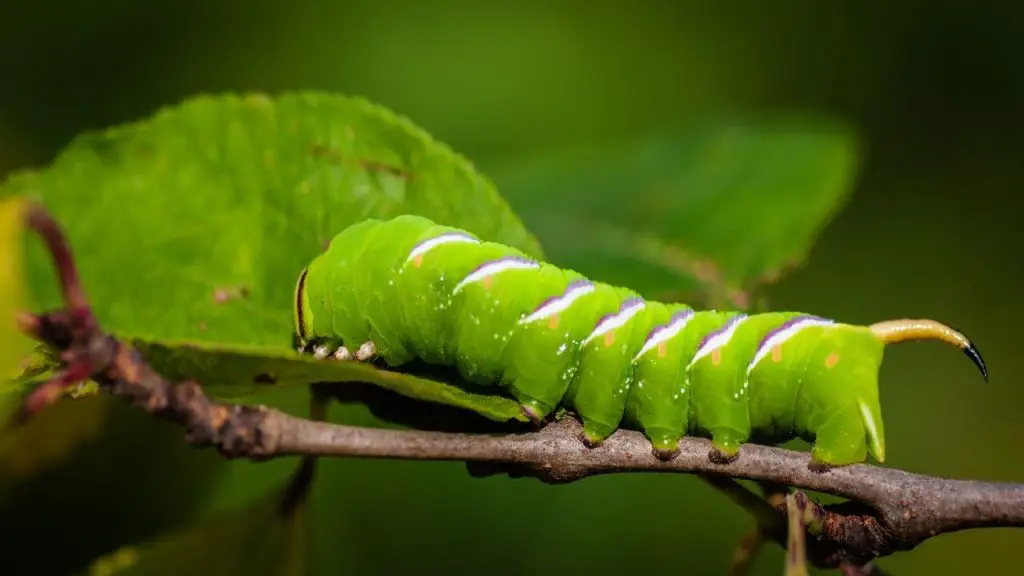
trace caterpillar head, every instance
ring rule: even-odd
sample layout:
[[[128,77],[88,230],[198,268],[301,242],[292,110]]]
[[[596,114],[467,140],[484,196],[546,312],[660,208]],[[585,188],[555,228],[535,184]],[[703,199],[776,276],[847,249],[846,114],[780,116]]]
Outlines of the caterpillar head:
[[[308,268],[304,268],[300,274],[297,281],[293,299],[295,326],[298,341],[300,348],[304,348],[312,335],[313,317],[312,309],[309,303],[308,292],[306,286],[306,281]]]

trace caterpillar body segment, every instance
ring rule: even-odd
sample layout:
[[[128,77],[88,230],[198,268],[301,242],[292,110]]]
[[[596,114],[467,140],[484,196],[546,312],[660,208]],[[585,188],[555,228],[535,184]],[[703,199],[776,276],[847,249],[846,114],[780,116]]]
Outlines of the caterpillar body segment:
[[[735,311],[697,311],[686,305],[647,301],[634,291],[590,280],[573,271],[530,259],[523,252],[409,214],[389,220],[366,220],[343,231],[301,274],[296,286],[296,327],[301,345],[321,357],[366,359],[373,354],[392,368],[414,360],[455,368],[467,382],[501,388],[518,401],[529,418],[540,422],[561,405],[582,419],[584,442],[596,446],[621,426],[642,430],[660,458],[672,457],[682,435],[710,436],[718,457],[732,458],[744,442],[781,443],[797,436],[813,443],[812,457],[821,464],[838,465],[864,461],[869,453],[880,462],[885,458],[884,430],[878,392],[878,375],[886,343],[933,337],[961,347],[987,375],[981,356],[962,334],[931,320],[894,320],[867,327],[845,324],[795,311],[746,315]]]

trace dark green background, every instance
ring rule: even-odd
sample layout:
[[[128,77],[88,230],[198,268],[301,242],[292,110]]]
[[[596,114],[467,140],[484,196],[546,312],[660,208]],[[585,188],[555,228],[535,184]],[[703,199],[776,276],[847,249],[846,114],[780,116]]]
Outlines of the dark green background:
[[[834,113],[856,124],[863,136],[867,159],[852,202],[824,234],[805,265],[769,291],[774,307],[804,309],[858,323],[904,315],[938,317],[960,328],[976,340],[988,360],[993,382],[985,387],[965,358],[938,345],[904,346],[890,353],[882,374],[890,466],[937,475],[1020,481],[1024,478],[1021,371],[1016,356],[1022,276],[1017,272],[1023,245],[1016,199],[1024,180],[1018,161],[1024,151],[1024,5],[1009,3],[928,2],[631,2],[411,2],[170,2],[6,0],[0,6],[0,172],[46,162],[79,131],[136,119],[197,92],[313,88],[362,94],[409,117],[495,175],[518,158],[565,144],[612,140],[715,112],[792,110]],[[314,498],[315,573],[394,573],[420,569],[464,573],[625,572],[720,573],[749,519],[724,499],[690,477],[606,477],[554,489],[530,480],[470,479],[459,464],[325,461]],[[39,568],[78,567],[89,555],[189,519],[186,494],[200,491],[211,465],[231,471],[213,484],[215,510],[241,505],[284,479],[294,463],[227,464],[179,446],[179,432],[129,413],[116,419],[74,464],[21,491],[13,504],[1,511],[0,548],[3,558],[33,558]],[[1016,573],[1012,563],[1024,542],[1022,531],[988,530],[945,536],[882,563],[899,574]],[[757,563],[759,574],[779,574],[781,555],[775,549]],[[132,426],[143,426],[153,447],[141,451]],[[293,393],[278,401],[301,409],[303,398]],[[105,473],[113,462],[124,462],[117,477]],[[348,420],[360,421],[362,410],[346,408]],[[65,512],[59,520],[46,511],[60,506]]]

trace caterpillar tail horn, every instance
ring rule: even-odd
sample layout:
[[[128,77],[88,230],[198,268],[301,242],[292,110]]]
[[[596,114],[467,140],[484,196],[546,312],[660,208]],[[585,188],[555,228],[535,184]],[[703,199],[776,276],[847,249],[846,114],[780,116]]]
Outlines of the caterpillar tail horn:
[[[965,335],[955,329],[933,320],[923,319],[899,319],[875,323],[868,328],[885,344],[892,344],[906,341],[932,339],[942,341],[958,347],[967,355],[979,370],[987,383],[988,374],[986,365],[979,351]]]

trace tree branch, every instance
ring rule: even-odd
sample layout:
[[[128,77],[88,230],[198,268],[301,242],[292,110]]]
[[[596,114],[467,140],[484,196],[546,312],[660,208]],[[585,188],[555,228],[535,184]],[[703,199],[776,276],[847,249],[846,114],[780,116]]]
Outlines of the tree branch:
[[[739,478],[824,492],[849,498],[850,502],[822,507],[804,498],[777,499],[774,503],[730,489],[726,493],[749,509],[755,509],[759,524],[774,541],[786,542],[786,514],[772,527],[768,510],[786,512],[787,502],[799,502],[805,525],[808,558],[818,567],[865,566],[876,558],[912,548],[934,535],[976,527],[1024,526],[1024,485],[936,478],[864,464],[819,471],[811,467],[808,453],[750,444],[744,445],[735,462],[717,463],[708,458],[710,442],[689,436],[680,442],[680,455],[667,462],[654,457],[642,433],[621,429],[599,447],[587,449],[578,438],[579,423],[568,417],[534,432],[496,436],[424,431],[407,431],[353,427],[303,419],[261,406],[241,406],[210,400],[196,381],[168,382],[148,365],[137,350],[99,329],[79,282],[71,254],[58,225],[41,206],[31,207],[26,224],[42,236],[54,257],[68,308],[40,315],[22,314],[18,322],[23,331],[59,350],[64,372],[32,392],[24,404],[26,417],[55,399],[66,386],[89,377],[106,392],[122,398],[155,415],[183,425],[188,443],[216,447],[225,457],[261,459],[293,455],[462,461],[497,465],[502,472],[530,475],[551,483],[571,482],[592,475],[628,472],[670,472],[699,474],[718,487]]]

